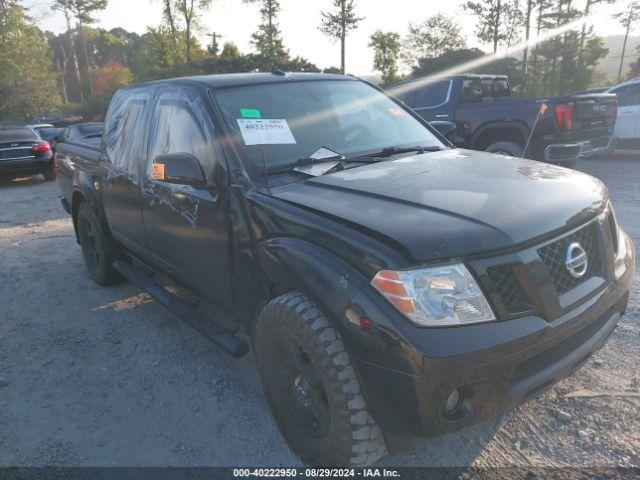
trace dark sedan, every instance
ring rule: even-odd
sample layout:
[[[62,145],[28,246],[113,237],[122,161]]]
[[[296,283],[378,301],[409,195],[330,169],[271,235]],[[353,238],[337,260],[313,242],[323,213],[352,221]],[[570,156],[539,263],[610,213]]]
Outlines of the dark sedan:
[[[13,178],[20,176],[42,174],[47,181],[55,180],[56,176],[54,166],[53,154],[50,145],[39,136],[33,129],[26,127],[0,127],[0,177],[4,178],[8,177]]]

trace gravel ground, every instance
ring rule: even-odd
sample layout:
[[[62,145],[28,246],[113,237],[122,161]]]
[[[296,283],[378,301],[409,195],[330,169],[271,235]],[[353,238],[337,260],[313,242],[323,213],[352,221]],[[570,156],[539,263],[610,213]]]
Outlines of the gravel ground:
[[[279,434],[269,412],[251,354],[239,360],[232,359],[129,284],[103,289],[88,278],[74,237],[71,221],[58,202],[58,185],[34,177],[0,184],[0,466],[265,466],[300,465]],[[540,398],[475,428],[422,442],[413,452],[381,460],[380,465],[405,466],[640,466],[640,396],[572,398],[565,395],[578,390],[640,392],[640,283],[636,276],[628,312],[604,348],[573,377],[562,382]],[[601,178],[609,188],[619,222],[640,246],[640,152],[580,161],[577,168]]]

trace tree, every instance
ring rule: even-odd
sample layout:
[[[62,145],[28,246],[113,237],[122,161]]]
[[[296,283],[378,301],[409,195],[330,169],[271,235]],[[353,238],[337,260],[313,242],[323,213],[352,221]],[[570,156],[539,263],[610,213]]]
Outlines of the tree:
[[[519,5],[519,0],[470,0],[464,5],[464,9],[474,14],[478,19],[478,23],[476,29],[477,38],[484,43],[489,43],[493,45],[493,52],[496,53],[500,45],[504,43],[510,44],[513,40],[514,35],[517,29],[521,25],[522,19],[522,14]]]
[[[284,46],[277,20],[277,16],[280,10],[279,0],[244,0],[245,3],[260,3],[261,7],[260,11],[261,17],[261,21],[257,31],[252,36],[252,44],[262,58],[266,70],[271,70],[277,64],[289,58],[289,52]]]
[[[95,94],[102,94],[106,92],[112,92],[122,86],[130,84],[133,81],[131,71],[120,63],[114,60],[109,60],[104,66],[92,72],[92,76]]]
[[[96,21],[93,15],[97,12],[104,10],[107,6],[109,0],[55,0],[56,4],[62,9],[70,12],[76,19],[78,31],[83,53],[84,64],[83,64],[86,82],[86,88],[91,95],[92,89],[90,74],[89,72],[92,67],[87,47],[86,34],[85,27],[92,24]]]
[[[627,77],[629,80],[638,77],[640,77],[640,44],[636,49],[638,54],[638,58],[635,62],[630,65],[630,69]]]
[[[241,56],[240,52],[236,44],[232,42],[225,42],[221,53],[219,58],[230,60],[240,58]]]
[[[406,64],[412,67],[416,66],[419,59],[424,58],[436,58],[450,51],[464,49],[467,43],[461,33],[461,26],[452,19],[440,13],[439,13],[430,17],[418,25],[410,23],[409,28],[409,32],[403,41],[402,56]]]
[[[384,32],[377,30],[370,38],[369,47],[374,49],[374,69],[382,72],[382,83],[384,87],[398,80],[398,68],[397,65],[401,46],[399,34],[394,32]]]
[[[57,0],[52,5],[52,10],[62,12],[65,18],[67,30],[66,33],[66,38],[68,46],[68,50],[64,49],[59,49],[61,61],[64,61],[66,70],[67,57],[70,55],[73,71],[73,76],[76,83],[79,101],[84,101],[84,94],[82,88],[82,83],[74,35],[76,34],[72,31],[71,24],[71,14],[66,2]],[[65,89],[68,93],[69,89],[65,84]],[[54,54],[58,53],[55,50]]]
[[[18,0],[0,0],[0,122],[26,121],[53,109],[61,103],[55,76],[51,73],[53,65],[51,53],[44,35],[34,24],[27,11]]]
[[[356,30],[364,17],[358,17],[355,12],[355,0],[332,0],[334,11],[325,12],[321,12],[322,17],[320,29],[326,35],[334,39],[340,40],[341,46],[341,73],[346,74],[345,58],[346,48],[346,38],[350,32]]]
[[[185,27],[184,35],[186,48],[185,53],[187,63],[191,62],[192,58],[192,47],[193,43],[192,32],[194,28],[199,26],[199,20],[201,11],[208,9],[213,1],[211,0],[176,0],[175,8],[182,16]]]
[[[622,76],[627,43],[630,32],[637,26],[638,21],[640,21],[640,1],[637,0],[629,3],[627,11],[616,14],[614,18],[618,19],[625,28],[625,33],[617,78],[617,82],[620,83]]]

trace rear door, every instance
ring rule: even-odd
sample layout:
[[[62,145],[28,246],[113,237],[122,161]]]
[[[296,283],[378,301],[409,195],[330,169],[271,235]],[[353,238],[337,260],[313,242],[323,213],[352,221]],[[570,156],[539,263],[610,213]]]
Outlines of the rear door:
[[[152,93],[149,89],[139,89],[137,90],[121,90],[114,96],[107,115],[103,140],[103,154],[101,161],[105,172],[103,180],[102,195],[103,203],[108,222],[115,237],[132,251],[143,254],[147,248],[142,220],[141,170],[146,148],[148,125],[147,115]]]
[[[618,116],[615,128],[615,134],[622,139],[640,139],[640,83],[627,85],[611,91],[617,95],[618,101]]]
[[[227,178],[223,155],[215,137],[215,129],[210,112],[209,97],[204,93],[186,86],[162,87],[157,96],[150,125],[150,139],[144,174],[144,198],[143,215],[149,251],[158,265],[203,299],[228,312],[231,305],[231,278],[229,264]],[[152,164],[155,156],[170,153],[189,153],[198,159],[207,177],[208,185],[205,189],[167,183],[154,177]]]

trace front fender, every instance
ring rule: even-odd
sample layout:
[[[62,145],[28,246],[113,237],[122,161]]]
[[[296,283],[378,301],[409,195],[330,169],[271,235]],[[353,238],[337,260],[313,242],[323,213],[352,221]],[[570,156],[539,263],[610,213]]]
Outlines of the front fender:
[[[305,293],[325,315],[330,323],[338,330],[348,351],[359,359],[394,370],[413,373],[422,370],[422,358],[410,345],[408,340],[397,327],[395,310],[372,289],[367,278],[334,254],[307,241],[291,238],[277,238],[266,241],[259,250],[258,256],[268,289],[280,293],[294,289]],[[362,315],[373,321],[370,329],[363,329],[358,320]],[[401,319],[407,332],[412,329],[406,320]]]
[[[335,318],[343,313],[352,298],[366,285],[367,281],[362,275],[334,254],[308,241],[292,238],[272,238],[262,243],[258,249],[257,253],[264,279],[266,291],[277,292],[289,289],[295,289],[307,294],[328,317]]]

